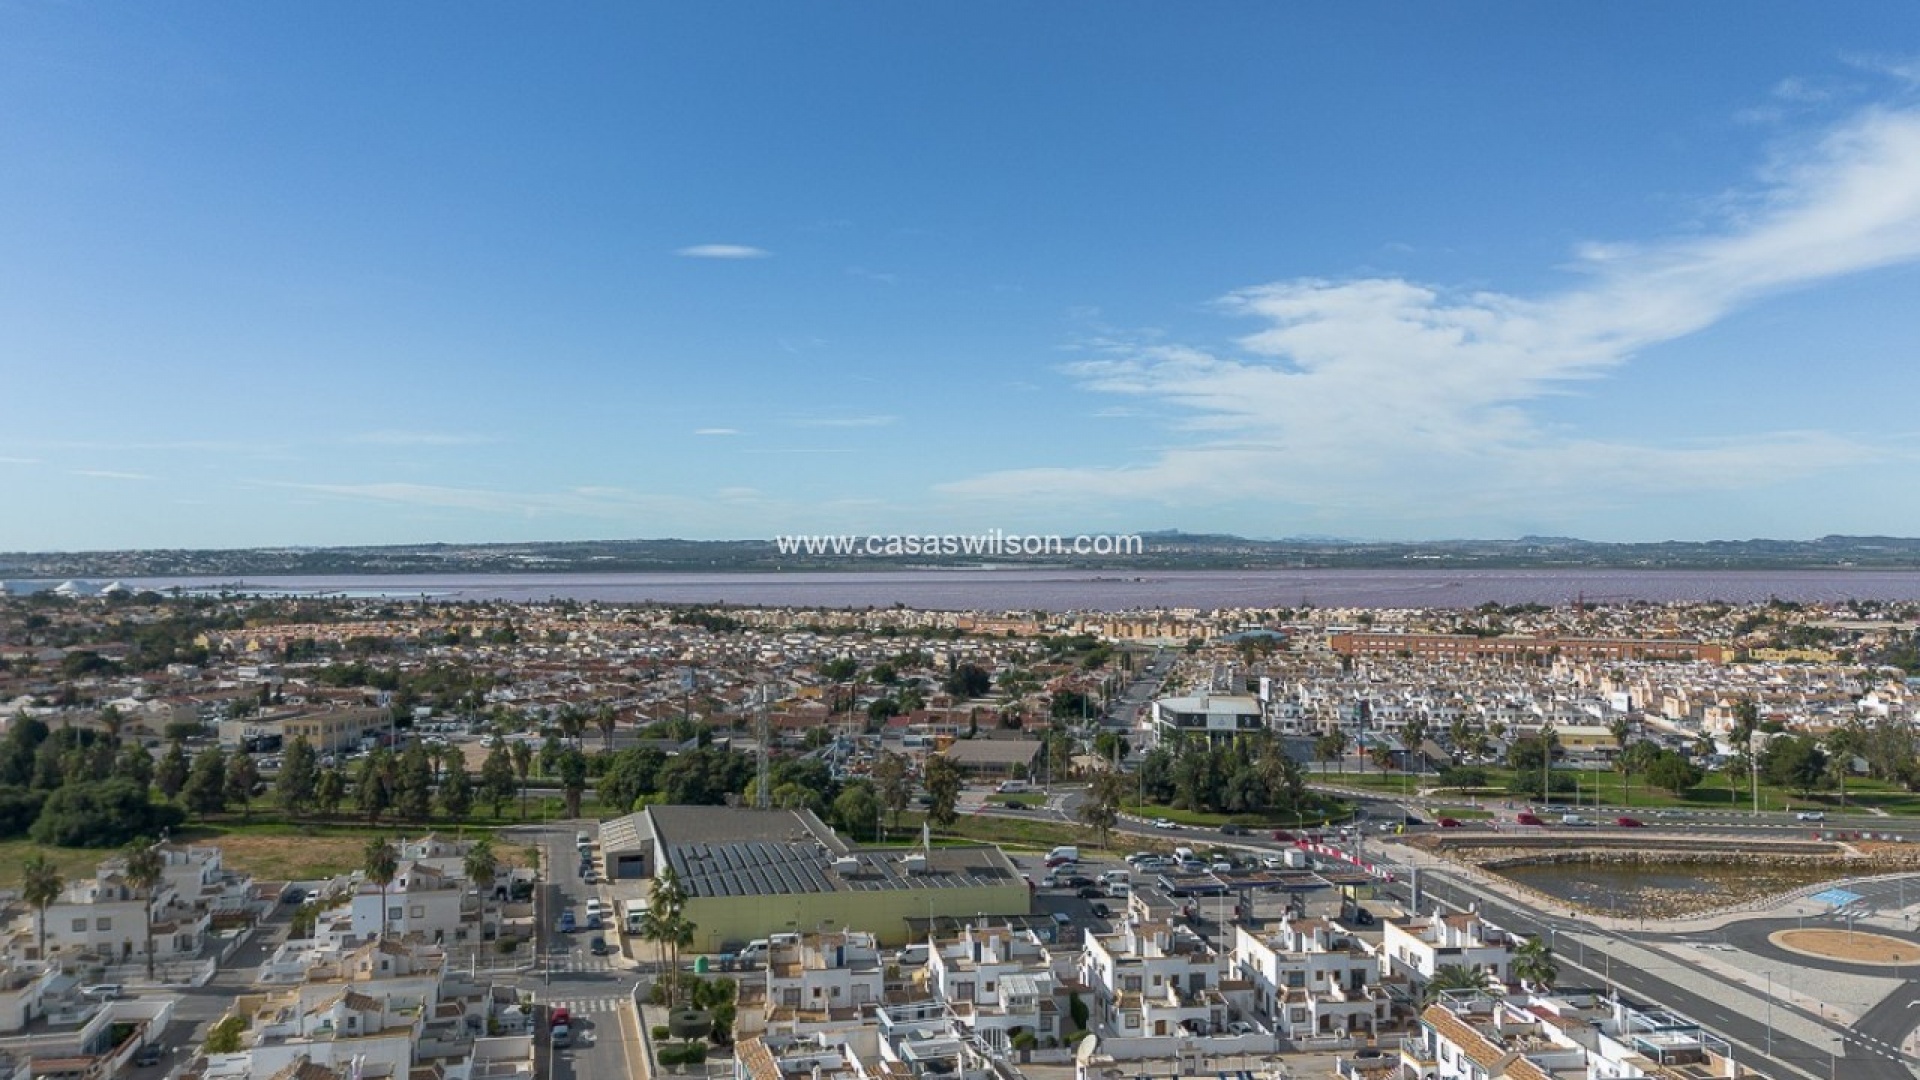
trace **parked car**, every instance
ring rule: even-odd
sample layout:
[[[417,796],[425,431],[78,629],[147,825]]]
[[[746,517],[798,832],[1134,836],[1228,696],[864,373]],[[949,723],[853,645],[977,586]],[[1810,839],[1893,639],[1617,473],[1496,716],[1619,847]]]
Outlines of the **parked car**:
[[[1458,819],[1450,817],[1437,818],[1437,826],[1441,828],[1458,828],[1463,827],[1464,823]]]
[[[1515,816],[1516,823],[1526,826],[1545,826],[1545,821],[1537,815],[1529,812],[1521,812]]]
[[[1644,822],[1638,819],[1631,817],[1623,816],[1615,819],[1616,826],[1630,828],[1635,828],[1644,827]]]
[[[1111,911],[1107,904],[1097,902],[1091,905],[1091,910],[1094,916],[1105,919],[1111,917]]]
[[[1094,885],[1094,879],[1085,875],[1075,874],[1066,878],[1064,884],[1069,887],[1076,888],[1081,888]]]
[[[571,1044],[571,1028],[566,1025],[556,1025],[551,1028],[550,1036],[552,1045],[556,1047],[563,1047]]]
[[[570,1026],[572,1022],[569,1008],[565,1006],[555,1006],[550,1010],[549,1019],[550,1026],[559,1027],[565,1027]]]
[[[609,954],[611,950],[609,948],[604,937],[596,936],[591,940],[590,947],[591,954],[597,956],[604,956]]]
[[[133,1060],[133,1064],[138,1067],[146,1067],[158,1064],[162,1056],[161,1047],[155,1043],[146,1043],[138,1050]]]
[[[1076,896],[1082,899],[1090,899],[1103,898],[1105,895],[1101,889],[1095,886],[1089,885],[1077,888]]]
[[[597,930],[602,929],[603,923],[601,916],[597,913],[591,913],[587,916],[586,923],[586,929],[591,930]]]
[[[565,911],[560,916],[557,925],[558,933],[573,933],[577,928],[574,914],[570,911]]]

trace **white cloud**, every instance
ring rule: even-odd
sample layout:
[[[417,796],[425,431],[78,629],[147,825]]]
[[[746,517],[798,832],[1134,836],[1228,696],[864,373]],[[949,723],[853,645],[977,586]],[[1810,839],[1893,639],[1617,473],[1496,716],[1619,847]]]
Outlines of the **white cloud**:
[[[761,248],[745,245],[713,243],[694,245],[678,249],[675,253],[682,257],[706,259],[733,260],[757,259],[771,257],[771,252]]]
[[[152,479],[151,475],[132,472],[109,470],[87,469],[68,470],[73,475],[94,478],[135,481],[143,481]]]
[[[1232,354],[1155,341],[1101,342],[1094,356],[1067,369],[1093,391],[1151,401],[1186,444],[1112,468],[1037,468],[991,473],[942,486],[949,495],[1092,504],[1128,498],[1188,507],[1258,497],[1331,508],[1396,507],[1402,517],[1458,512],[1472,502],[1514,510],[1563,495],[1601,501],[1639,494],[1715,490],[1868,461],[1884,453],[1838,435],[1795,431],[1759,432],[1709,445],[1639,445],[1552,430],[1536,420],[1531,403],[1613,371],[1646,348],[1692,334],[1775,292],[1920,258],[1920,113],[1878,107],[1864,111],[1768,174],[1770,185],[1716,232],[1648,245],[1589,244],[1580,251],[1581,287],[1536,298],[1491,291],[1456,291],[1398,278],[1296,279],[1240,290],[1220,300],[1219,309],[1259,323]]]
[[[40,459],[24,457],[9,457],[0,457],[0,464],[11,465],[31,465],[40,463]]]
[[[710,437],[718,437],[735,436],[741,433],[738,429],[722,427],[709,427],[697,429],[692,433],[697,436]]]

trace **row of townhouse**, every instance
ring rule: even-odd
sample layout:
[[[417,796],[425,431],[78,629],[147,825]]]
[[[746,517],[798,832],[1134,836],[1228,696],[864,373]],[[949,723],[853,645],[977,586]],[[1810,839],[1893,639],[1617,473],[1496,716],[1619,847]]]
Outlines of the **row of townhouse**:
[[[1753,1074],[1734,1054],[1730,1045],[1685,1016],[1663,1010],[1644,1008],[1618,996],[1589,991],[1501,996],[1465,991],[1446,993],[1422,1011],[1417,1028],[1399,1043],[1398,1066],[1402,1080],[1547,1080],[1569,1076],[1609,1080],[1738,1080]],[[1357,1078],[1366,1072],[1343,1060],[1340,1075]]]
[[[199,1055],[182,1070],[186,1080],[401,1080],[428,1075],[445,1080],[534,1080],[535,1004],[511,986],[468,975],[449,962],[448,946],[455,939],[478,940],[487,925],[498,923],[505,909],[493,882],[468,882],[458,876],[467,843],[429,837],[400,843],[400,867],[391,886],[384,891],[356,876],[330,888],[309,937],[286,940],[261,966],[255,991],[237,997],[228,1015],[244,1019],[239,1050]]]
[[[249,877],[225,870],[218,847],[163,844],[154,848],[161,859],[162,878],[150,891],[137,890],[127,879],[124,855],[101,861],[92,877],[68,881],[58,898],[40,913],[18,904],[12,909],[5,940],[6,955],[12,962],[107,965],[145,963],[149,936],[156,964],[199,960],[207,950],[215,922],[223,918],[244,919],[254,902]]]

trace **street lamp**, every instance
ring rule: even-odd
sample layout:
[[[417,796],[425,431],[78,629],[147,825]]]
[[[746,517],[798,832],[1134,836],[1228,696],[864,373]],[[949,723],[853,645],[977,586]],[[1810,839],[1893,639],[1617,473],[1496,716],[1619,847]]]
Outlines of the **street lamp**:
[[[1763,972],[1767,985],[1766,1008],[1766,1056],[1770,1058],[1774,1055],[1772,1045],[1773,1029],[1771,1020],[1773,993],[1771,981],[1771,971]]]

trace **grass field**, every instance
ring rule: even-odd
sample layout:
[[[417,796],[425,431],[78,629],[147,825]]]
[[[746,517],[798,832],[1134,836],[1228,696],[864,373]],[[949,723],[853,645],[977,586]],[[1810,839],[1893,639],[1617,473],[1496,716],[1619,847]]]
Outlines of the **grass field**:
[[[396,840],[433,833],[454,837],[487,835],[491,830],[438,828],[430,826],[376,828],[351,824],[293,826],[275,823],[256,823],[232,829],[216,826],[185,829],[171,838],[175,842],[221,848],[224,864],[264,882],[328,877],[360,868],[368,839],[376,835]],[[35,852],[48,857],[66,881],[91,878],[98,863],[119,853],[114,849],[80,849],[45,847],[28,841],[0,842],[0,888],[18,888],[24,861]],[[506,865],[530,865],[531,847],[495,841],[496,858]]]
[[[1680,796],[1652,787],[1640,778],[1628,779],[1613,771],[1556,769],[1555,776],[1575,776],[1579,790],[1556,791],[1552,801],[1633,808],[1750,809],[1754,804],[1748,775],[1735,776],[1726,772],[1708,773],[1701,784]],[[1366,772],[1312,772],[1312,781],[1378,793],[1384,796],[1417,795],[1421,788],[1437,785],[1438,775]],[[1858,778],[1848,781],[1844,808],[1873,809],[1896,815],[1920,815],[1920,795],[1888,783]],[[1777,811],[1810,808],[1842,810],[1843,803],[1838,790],[1806,794],[1776,787],[1762,781],[1758,791],[1760,809]],[[1503,767],[1485,767],[1488,788],[1504,792],[1513,772]]]

